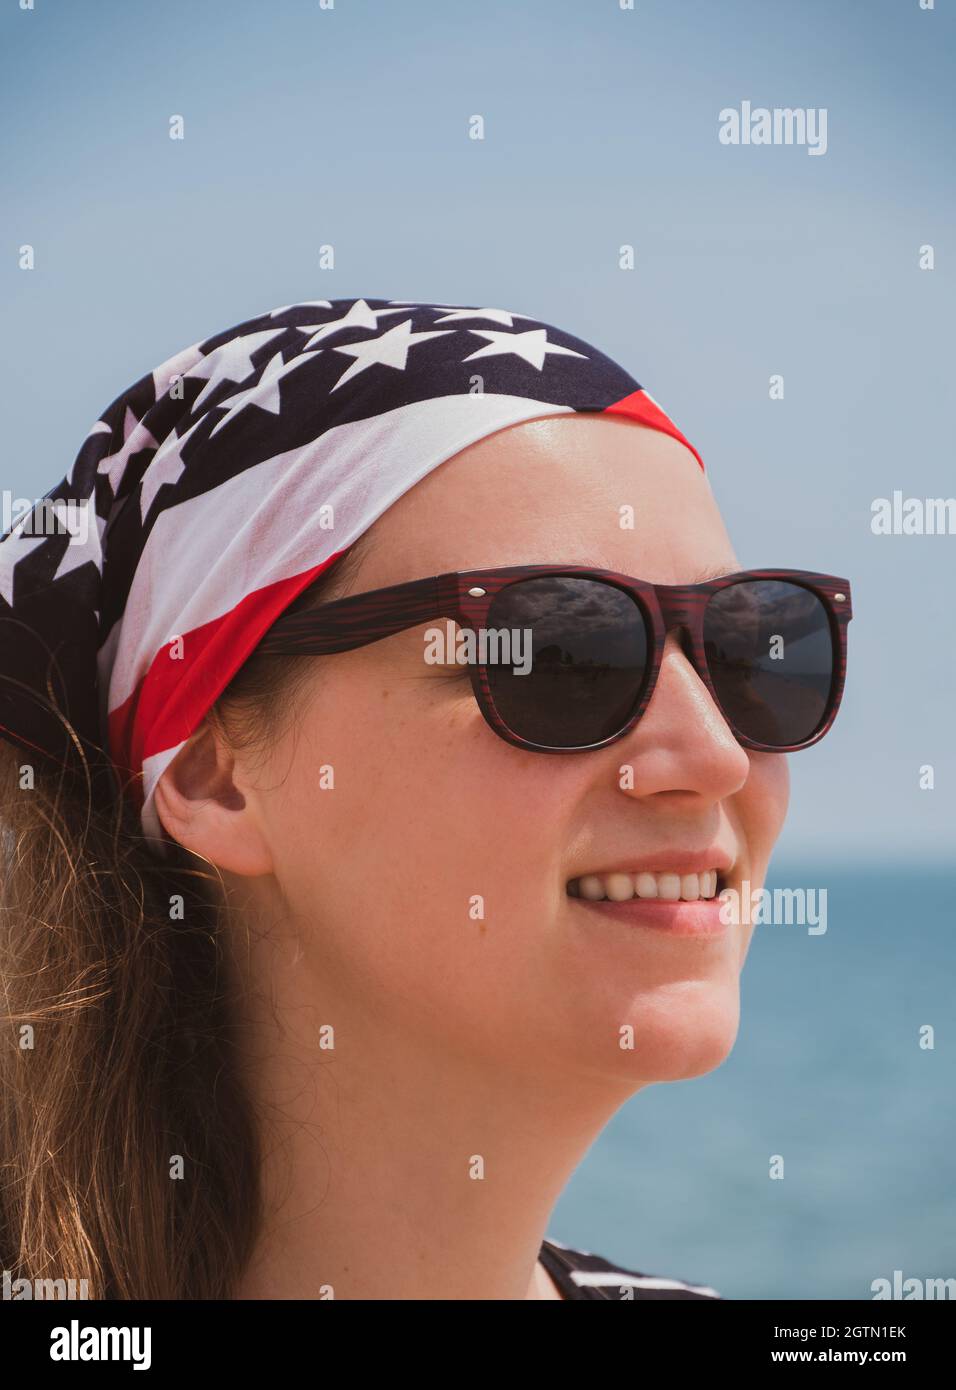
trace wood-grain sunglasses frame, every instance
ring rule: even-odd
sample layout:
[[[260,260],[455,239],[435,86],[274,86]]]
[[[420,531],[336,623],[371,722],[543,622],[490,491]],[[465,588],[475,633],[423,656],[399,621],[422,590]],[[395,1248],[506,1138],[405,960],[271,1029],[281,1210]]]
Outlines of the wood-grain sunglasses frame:
[[[648,642],[648,663],[634,707],[622,727],[600,741],[570,746],[542,744],[515,733],[497,711],[485,664],[473,662],[470,672],[473,691],[483,717],[496,734],[510,744],[528,751],[562,753],[597,751],[626,736],[645,712],[655,690],[668,631],[680,630],[683,649],[741,746],[758,751],[785,753],[799,751],[818,742],[831,728],[841,704],[846,675],[847,626],[853,614],[849,580],[816,572],[787,569],[757,569],[735,572],[692,585],[661,585],[606,569],[559,565],[523,565],[450,572],[344,597],[310,610],[284,614],[269,629],[255,649],[261,652],[292,655],[326,655],[358,648],[441,617],[453,619],[461,628],[475,632],[493,627],[488,618],[495,599],[507,587],[540,577],[587,579],[610,585],[629,594],[644,619]],[[834,658],[830,691],[821,721],[806,739],[785,745],[763,743],[741,732],[724,706],[709,672],[704,644],[704,613],[711,596],[731,586],[750,581],[779,581],[805,588],[818,597],[828,616]]]

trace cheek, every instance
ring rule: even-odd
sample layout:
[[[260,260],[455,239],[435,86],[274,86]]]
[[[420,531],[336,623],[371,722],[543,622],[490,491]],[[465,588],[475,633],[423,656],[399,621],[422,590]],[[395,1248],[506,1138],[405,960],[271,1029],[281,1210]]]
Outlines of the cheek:
[[[318,705],[294,732],[295,759],[286,778],[283,757],[277,757],[267,779],[275,788],[263,813],[274,824],[270,832],[278,880],[295,918],[312,924],[311,950],[321,973],[395,1013],[397,998],[404,997],[420,1011],[431,1001],[436,1011],[481,1009],[485,1021],[504,1001],[503,982],[538,968],[542,921],[553,915],[556,875],[553,857],[562,832],[548,821],[545,772],[536,759],[523,778],[512,751],[489,734],[468,690],[460,700],[438,699],[419,689],[417,699],[376,697],[345,720],[335,715],[336,701]],[[329,767],[335,785],[322,790],[320,768]]]
[[[745,786],[735,799],[735,807],[743,830],[749,863],[749,876],[754,887],[762,885],[773,849],[786,818],[789,801],[790,782],[787,755],[754,752],[750,754],[751,771]]]

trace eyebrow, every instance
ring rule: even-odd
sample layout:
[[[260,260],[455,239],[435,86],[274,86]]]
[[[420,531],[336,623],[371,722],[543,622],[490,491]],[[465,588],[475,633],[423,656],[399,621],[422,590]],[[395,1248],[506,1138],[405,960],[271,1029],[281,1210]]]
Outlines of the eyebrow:
[[[685,583],[690,585],[702,583],[715,579],[722,578],[729,574],[738,573],[737,569],[732,569],[720,566],[715,566],[702,569],[691,576]],[[605,557],[584,559],[580,562],[582,566],[597,569],[613,569]]]

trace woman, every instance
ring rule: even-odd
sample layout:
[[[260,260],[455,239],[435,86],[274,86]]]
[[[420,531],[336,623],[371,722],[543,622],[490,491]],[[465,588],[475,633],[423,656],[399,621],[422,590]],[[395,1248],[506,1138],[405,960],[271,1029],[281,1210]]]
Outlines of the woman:
[[[738,979],[753,930],[727,914],[728,891],[760,887],[788,804],[787,752],[822,737],[840,704],[850,590],[827,575],[742,574],[697,453],[634,378],[590,345],[551,325],[498,309],[341,299],[284,306],[184,350],[120,396],[95,425],[55,498],[91,501],[87,534],[32,536],[22,522],[0,545],[0,716],[7,743],[4,999],[18,1046],[5,1048],[0,1257],[19,1277],[87,1278],[91,1297],[469,1299],[720,1297],[705,1280],[649,1275],[545,1239],[553,1205],[609,1117],[644,1085],[712,1071],[729,1055],[738,1027]]]

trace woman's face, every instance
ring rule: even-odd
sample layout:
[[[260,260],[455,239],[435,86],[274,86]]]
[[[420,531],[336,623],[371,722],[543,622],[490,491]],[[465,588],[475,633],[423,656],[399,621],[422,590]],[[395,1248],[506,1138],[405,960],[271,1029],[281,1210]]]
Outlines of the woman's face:
[[[672,634],[646,715],[626,737],[601,751],[563,756],[522,751],[497,738],[479,713],[465,668],[437,667],[425,661],[425,625],[354,651],[316,660],[298,719],[265,762],[237,759],[232,777],[243,798],[243,833],[204,849],[272,919],[289,922],[325,1005],[360,1009],[364,1018],[466,1060],[593,1082],[598,1075],[627,1092],[644,1083],[698,1075],[720,1064],[732,1047],[738,1024],[738,981],[753,927],[735,924],[707,937],[623,923],[568,896],[568,881],[597,870],[719,849],[726,886],[760,888],[786,810],[789,778],[784,756],[746,751],[738,744]],[[628,421],[582,416],[535,420],[485,438],[436,469],[381,516],[351,593],[452,570],[534,563],[596,566],[671,585],[739,568],[707,481],[691,454],[674,440]],[[621,529],[621,507],[633,506],[633,529]],[[621,764],[633,767],[633,785],[621,786]],[[334,786],[322,788],[321,768],[331,768]],[[627,1024],[633,1029],[633,1046],[621,1046]]]

